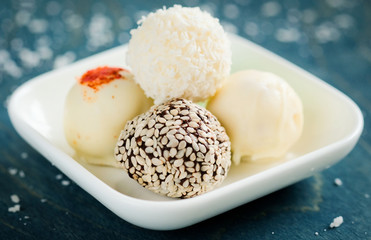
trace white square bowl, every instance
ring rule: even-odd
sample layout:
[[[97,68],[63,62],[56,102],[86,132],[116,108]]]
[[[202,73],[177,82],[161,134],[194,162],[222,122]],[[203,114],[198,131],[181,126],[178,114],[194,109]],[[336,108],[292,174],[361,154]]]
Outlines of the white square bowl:
[[[272,53],[240,37],[231,35],[233,57],[232,72],[247,69],[257,69],[272,72],[282,77],[294,88],[303,101],[304,109],[304,129],[301,137],[285,156],[274,162],[262,161],[241,164],[237,167],[232,166],[228,176],[221,186],[210,192],[190,199],[173,199],[157,195],[143,188],[133,180],[129,178],[123,170],[107,167],[94,166],[80,162],[72,157],[74,152],[67,144],[63,130],[63,111],[66,94],[79,76],[89,69],[104,65],[125,67],[125,52],[128,46],[120,46],[34,78],[18,88],[11,97],[9,105],[9,113],[12,123],[19,134],[32,146],[64,173],[110,210],[125,220],[141,227],[159,230],[171,230],[188,226],[219,214],[306,178],[317,172],[329,167],[341,159],[352,150],[359,138],[363,128],[363,117],[357,105],[344,94],[305,71]]]

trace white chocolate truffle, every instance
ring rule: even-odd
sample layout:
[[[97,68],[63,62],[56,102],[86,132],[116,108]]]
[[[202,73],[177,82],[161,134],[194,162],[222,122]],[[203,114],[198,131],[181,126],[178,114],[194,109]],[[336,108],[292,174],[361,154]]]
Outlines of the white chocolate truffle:
[[[188,198],[196,196],[211,190],[225,179],[231,164],[230,141],[223,128],[215,117],[207,110],[185,99],[174,99],[159,105],[153,106],[150,110],[128,122],[121,134],[115,149],[116,158],[131,177],[144,187],[154,192],[171,197]]]
[[[71,89],[66,97],[64,116],[64,125],[65,135],[68,142],[75,150],[78,157],[89,163],[95,164],[117,166],[113,153],[116,142],[122,129],[125,125],[127,121],[149,109],[152,104],[152,100],[148,99],[140,88],[134,81],[131,73],[121,68],[99,67],[85,73]]]
[[[204,100],[213,95],[221,85],[224,79],[229,76],[231,65],[231,50],[230,43],[218,19],[212,17],[209,13],[201,11],[198,7],[194,8],[181,7],[180,5],[174,5],[174,7],[160,9],[139,21],[139,27],[131,31],[132,36],[128,46],[127,61],[135,77],[135,81],[141,86],[147,96],[153,98],[157,105],[172,98],[185,98],[195,102]]]
[[[207,107],[218,119],[225,128],[231,140],[232,152],[232,159],[234,163],[238,164],[241,159],[248,159],[255,160],[265,158],[274,158],[283,156],[294,143],[298,140],[301,135],[303,126],[303,109],[301,100],[291,86],[285,81],[279,77],[271,73],[252,70],[246,70],[232,74],[225,84],[209,102]]]

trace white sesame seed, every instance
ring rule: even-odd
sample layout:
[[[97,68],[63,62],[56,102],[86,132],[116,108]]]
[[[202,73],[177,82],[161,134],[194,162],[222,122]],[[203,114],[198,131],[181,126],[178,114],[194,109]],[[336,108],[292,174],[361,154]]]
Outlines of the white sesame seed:
[[[172,138],[166,146],[170,148],[174,148],[178,146],[179,142],[177,139],[173,138]]]
[[[184,149],[185,149],[185,148],[187,144],[184,140],[180,142],[178,146],[178,148],[179,150]]]
[[[180,125],[184,122],[183,121],[179,119],[175,121],[174,124],[175,125]]]
[[[135,157],[136,162],[143,166],[145,162],[144,158],[141,156],[138,155],[136,156]]]
[[[174,136],[176,134],[177,130],[175,129],[170,130],[167,134],[168,138],[170,137],[168,136]]]
[[[200,143],[198,144],[199,146],[199,148],[202,153],[206,153],[207,150],[206,149],[205,145],[204,145]]]
[[[155,126],[155,128],[159,129],[163,127],[164,125],[160,123],[156,123]]]
[[[162,128],[159,134],[162,135],[163,135],[169,132],[169,127],[166,126]]]
[[[175,149],[174,147],[170,149],[169,155],[170,157],[174,157],[177,153],[176,147]]]
[[[151,128],[155,125],[156,121],[154,119],[150,119],[148,123],[148,128]]]
[[[182,171],[179,177],[179,179],[183,179],[187,177],[187,172],[183,171],[183,173]]]
[[[193,128],[197,128],[200,126],[195,122],[191,121],[190,123],[189,121],[189,126]]]
[[[199,151],[199,147],[197,143],[196,142],[192,142],[192,146],[193,148],[196,152]]]
[[[187,131],[190,133],[192,133],[196,132],[194,128],[190,127],[187,127]]]
[[[140,136],[143,136],[147,134],[148,129],[146,128],[145,128],[141,131]]]
[[[177,109],[173,109],[169,111],[171,112],[170,113],[174,116],[178,115],[178,110]]]
[[[148,138],[145,143],[145,146],[150,147],[148,146],[153,146],[154,144],[154,143],[153,139],[149,138]]]
[[[179,150],[175,157],[178,158],[183,158],[183,157],[185,153],[185,149],[180,149],[182,150]]]
[[[155,129],[153,128],[149,129],[148,130],[146,133],[146,136],[149,138],[153,136]]]
[[[162,161],[156,158],[153,158],[152,161],[153,165],[158,166],[163,164]]]
[[[189,180],[187,180],[183,183],[183,187],[188,187],[189,185]]]
[[[183,159],[178,159],[176,160],[175,160],[173,164],[175,168],[176,167],[180,167],[183,163],[184,162]]]
[[[191,136],[190,138],[187,134],[184,138],[188,143],[192,143],[192,141]]]
[[[154,149],[151,147],[146,147],[145,150],[146,153],[150,154],[154,152]]]
[[[152,181],[151,180],[151,176],[148,174],[142,176],[143,181],[148,182]]]

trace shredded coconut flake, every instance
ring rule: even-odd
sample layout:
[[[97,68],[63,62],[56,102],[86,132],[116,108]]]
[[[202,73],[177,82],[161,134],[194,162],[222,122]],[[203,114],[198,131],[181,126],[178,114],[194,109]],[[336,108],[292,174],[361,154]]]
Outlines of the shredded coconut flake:
[[[9,174],[14,175],[16,175],[18,171],[17,169],[13,168],[9,168],[8,170]]]
[[[57,56],[54,61],[54,68],[59,68],[68,64],[74,61],[76,57],[75,53],[69,51],[65,53],[65,54]]]
[[[127,62],[131,68],[136,80],[145,92],[147,96],[154,98],[157,105],[174,97],[181,97],[195,101],[200,101],[214,94],[217,88],[221,86],[223,80],[229,75],[231,63],[231,55],[230,44],[224,31],[218,20],[206,12],[202,12],[199,8],[188,8],[177,5],[173,7],[160,9],[155,12],[150,14],[139,21],[140,27],[131,31],[132,37],[130,41],[127,56]]]
[[[281,10],[281,6],[278,2],[274,2],[272,1],[264,4],[263,5],[261,9],[262,15],[266,17],[273,17],[279,14]]]
[[[90,22],[86,33],[88,41],[88,49],[93,51],[98,48],[102,46],[105,46],[111,43],[114,39],[114,34],[112,30],[111,31],[112,26],[112,22],[109,18],[102,14],[95,14]]]
[[[62,180],[61,183],[63,186],[68,186],[70,183],[70,181],[66,180]]]
[[[239,15],[240,11],[239,13],[239,7],[238,9],[237,5],[233,4],[226,4],[226,5],[223,10],[224,15],[228,18],[231,19],[236,19]]]
[[[343,184],[341,179],[337,178],[335,178],[334,183],[336,186],[342,186]]]
[[[247,22],[244,27],[244,32],[248,35],[253,37],[257,35],[258,35],[259,31],[257,24],[253,22]]]
[[[15,17],[15,22],[18,24],[16,25],[23,26],[30,22],[31,13],[28,11],[24,10],[20,10],[19,13],[18,11]]]
[[[8,210],[8,212],[12,212],[13,213],[21,211],[20,210],[20,205],[18,204],[14,205],[13,207],[9,207]]]
[[[276,39],[281,42],[295,42],[299,40],[300,38],[300,32],[295,28],[289,28],[285,29],[281,28],[277,30],[275,36]]]
[[[36,33],[43,33],[47,30],[48,26],[49,25],[47,20],[43,19],[32,19],[28,25],[28,28],[30,32],[35,34]]]
[[[22,178],[26,177],[25,176],[25,174],[22,170],[20,171],[19,172],[19,176]]]
[[[28,157],[28,153],[26,152],[22,152],[21,155],[22,160],[23,159],[27,159]]]
[[[14,194],[10,196],[12,202],[15,203],[19,203],[20,201],[19,197],[17,196],[19,195]]]
[[[341,216],[334,218],[332,223],[330,224],[330,228],[335,228],[340,226],[343,222],[343,217]]]
[[[40,57],[38,53],[26,48],[22,48],[19,52],[19,58],[21,59],[22,63],[25,67],[32,68],[37,67],[40,63]]]
[[[338,40],[340,37],[340,32],[334,24],[330,22],[325,22],[316,27],[315,30],[315,36],[317,40],[321,43],[325,43],[333,41],[333,42]]]

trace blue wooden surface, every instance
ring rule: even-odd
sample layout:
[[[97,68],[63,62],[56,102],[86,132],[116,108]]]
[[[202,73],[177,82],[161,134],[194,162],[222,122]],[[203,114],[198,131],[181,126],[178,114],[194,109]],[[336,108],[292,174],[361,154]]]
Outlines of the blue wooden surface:
[[[0,4],[0,215],[0,239],[215,239],[371,239],[371,60],[371,2],[358,0],[299,1],[295,0],[273,1],[261,1],[243,0],[210,2],[201,0],[175,1],[186,6],[199,6],[210,11],[219,18],[226,29],[249,39],[293,62],[349,95],[360,107],[364,115],[365,129],[355,149],[338,164],[310,178],[257,200],[185,229],[165,232],[147,230],[132,225],[120,219],[72,182],[64,187],[62,181],[71,181],[21,139],[12,127],[6,109],[8,96],[22,83],[37,75],[128,41],[128,33],[140,16],[163,6],[171,6],[173,1],[94,1],[72,1],[2,0]],[[7,209],[15,205],[9,197],[13,194],[19,195],[21,210],[14,214]],[[329,225],[336,216],[343,216],[344,222],[339,228],[329,229]],[[336,178],[342,179],[343,185],[337,186],[333,183]]]

